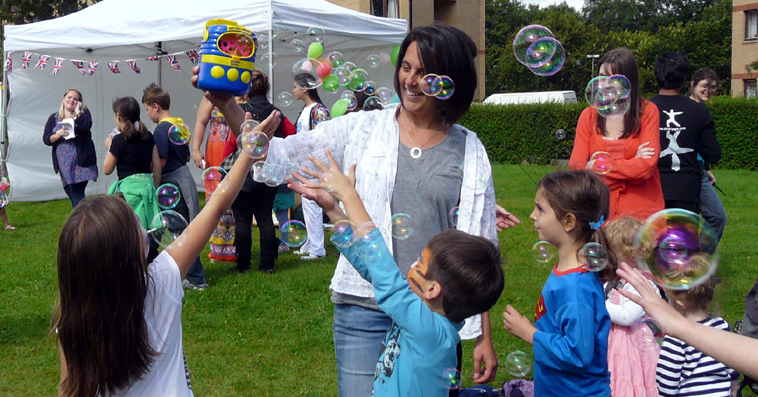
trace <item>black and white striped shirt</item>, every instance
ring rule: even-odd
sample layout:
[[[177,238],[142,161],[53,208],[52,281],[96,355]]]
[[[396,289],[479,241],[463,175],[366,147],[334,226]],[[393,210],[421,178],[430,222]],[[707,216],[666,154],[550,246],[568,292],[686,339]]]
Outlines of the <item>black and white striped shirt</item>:
[[[657,366],[656,377],[660,397],[675,396],[717,396],[730,397],[731,382],[739,377],[738,373],[675,337],[666,336],[663,342]],[[699,323],[729,332],[730,328],[728,323],[720,317],[709,317]]]

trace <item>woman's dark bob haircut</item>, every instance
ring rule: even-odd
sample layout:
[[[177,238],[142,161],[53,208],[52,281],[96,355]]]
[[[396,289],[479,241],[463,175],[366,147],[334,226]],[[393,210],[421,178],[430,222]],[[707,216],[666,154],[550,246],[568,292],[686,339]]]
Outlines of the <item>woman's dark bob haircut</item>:
[[[406,52],[411,43],[416,42],[420,59],[423,63],[426,74],[433,73],[439,75],[445,75],[451,78],[456,86],[453,96],[446,100],[437,100],[444,122],[450,125],[455,124],[470,107],[477,85],[477,73],[474,59],[477,55],[476,43],[466,34],[461,30],[436,21],[434,25],[414,28],[403,41],[398,54],[394,80],[395,89],[402,103],[402,85],[398,78]]]

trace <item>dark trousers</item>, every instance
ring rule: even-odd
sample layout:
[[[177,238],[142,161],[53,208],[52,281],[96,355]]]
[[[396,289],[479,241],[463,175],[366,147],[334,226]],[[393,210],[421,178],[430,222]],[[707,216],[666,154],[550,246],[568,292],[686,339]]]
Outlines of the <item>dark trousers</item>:
[[[71,201],[72,205],[72,208],[75,208],[81,200],[82,201],[85,197],[85,191],[88,181],[83,181],[85,182],[81,182],[64,186],[64,190]]]
[[[700,204],[695,202],[676,200],[665,200],[665,205],[666,209],[677,208],[682,209],[698,214],[700,213]]]
[[[272,208],[277,189],[261,183],[255,183],[251,192],[240,191],[232,206],[235,220],[235,245],[237,256],[237,270],[244,271],[251,267],[252,232],[252,220],[254,215],[257,222],[260,238],[260,257],[259,270],[273,269],[275,262],[278,257],[278,249],[279,241],[276,235],[276,231],[272,218]]]
[[[204,272],[204,268],[198,255],[188,272],[186,278],[191,284],[199,286],[207,283]],[[182,197],[176,206],[176,207],[172,209],[181,215],[189,222],[191,221],[189,217],[189,210],[184,196]],[[196,196],[194,200],[198,200]]]

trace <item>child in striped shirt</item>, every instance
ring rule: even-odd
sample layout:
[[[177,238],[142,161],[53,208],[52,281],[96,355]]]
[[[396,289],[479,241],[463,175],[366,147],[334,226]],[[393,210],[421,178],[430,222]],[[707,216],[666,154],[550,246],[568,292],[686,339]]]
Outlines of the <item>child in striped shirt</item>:
[[[736,390],[738,373],[679,339],[667,335],[663,342],[657,366],[656,377],[660,397],[683,395],[696,396],[731,397]],[[666,290],[670,305],[687,318],[705,325],[729,332],[731,327],[724,319],[707,313],[707,306],[713,298],[715,285],[720,281],[716,275],[704,283],[686,291]]]

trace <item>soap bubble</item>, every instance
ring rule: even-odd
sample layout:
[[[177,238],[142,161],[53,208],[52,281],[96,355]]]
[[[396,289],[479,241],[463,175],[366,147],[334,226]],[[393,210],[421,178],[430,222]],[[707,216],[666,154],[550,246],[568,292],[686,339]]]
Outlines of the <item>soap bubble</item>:
[[[556,47],[555,52],[553,56],[549,61],[538,67],[533,67],[528,68],[535,74],[541,76],[550,76],[555,74],[559,72],[562,68],[565,62],[566,54],[564,49],[561,43],[554,39],[550,39],[556,42]]]
[[[719,259],[718,242],[716,236],[708,222],[698,215],[682,209],[667,209],[655,213],[646,220],[635,239],[635,249],[638,265],[643,271],[650,271],[651,280],[663,288],[674,290],[687,290],[708,280],[716,271]]]
[[[292,68],[292,77],[294,81],[297,77],[296,83],[303,89],[314,89],[319,87],[322,83],[322,79],[318,76],[318,72],[321,62],[314,58],[303,58],[295,63]]]
[[[333,233],[331,240],[334,245],[338,247],[344,248],[349,247],[352,243],[352,236],[345,234],[348,230],[355,230],[355,226],[349,221],[344,219],[334,222]]]
[[[600,243],[591,242],[584,245],[580,250],[578,254],[580,262],[584,268],[593,272],[598,272],[606,268],[609,262],[608,253],[606,249]]]
[[[297,220],[292,220],[283,224],[280,228],[280,240],[289,247],[301,247],[307,240],[307,234],[305,225],[301,222]]]
[[[342,85],[340,82],[338,77],[333,74],[328,74],[330,75],[325,76],[322,84],[322,88],[329,93],[335,93]]]
[[[539,241],[533,245],[532,250],[533,255],[536,261],[540,263],[548,263],[552,261],[555,257],[557,253],[557,248],[552,244],[546,241]]]
[[[202,175],[206,194],[207,196],[211,196],[219,187],[227,172],[223,168],[217,167],[209,167],[205,169]],[[220,193],[224,192],[226,188],[221,188]]]
[[[376,90],[376,95],[380,100],[382,104],[386,106],[387,105],[391,103],[393,95],[393,91],[390,89],[386,87],[381,87]]]
[[[590,165],[590,169],[594,172],[600,175],[604,175],[608,173],[612,170],[614,161],[610,154],[608,152],[600,151],[594,153],[591,157],[589,161]]]
[[[257,131],[253,131],[248,133],[239,135],[238,144],[241,146],[244,153],[251,158],[258,159],[265,157],[267,155],[269,147],[269,141],[266,135]]]
[[[266,49],[270,44],[270,37],[267,33],[263,32],[258,32],[257,34],[256,32],[258,47],[261,49]]]
[[[351,71],[343,66],[341,66],[332,69],[332,74],[337,77],[337,78],[341,85],[345,85],[350,81]]]
[[[507,371],[513,376],[519,378],[526,376],[531,370],[532,365],[532,361],[529,356],[525,353],[517,350],[511,353],[506,357],[505,366]]]
[[[345,63],[344,58],[342,54],[338,51],[333,51],[328,54],[327,59],[331,63],[333,68],[335,68],[339,67]]]
[[[460,208],[456,206],[449,213],[449,220],[453,226],[457,226],[460,210]]]
[[[379,98],[375,96],[374,96],[367,98],[365,102],[364,103],[363,110],[369,111],[374,110],[380,110],[384,108]]]
[[[303,52],[305,48],[305,45],[302,40],[298,39],[293,39],[290,43],[292,47],[295,52]]]
[[[354,230],[354,235],[352,243],[355,249],[355,252],[357,256],[365,260],[372,260],[377,259],[389,253],[381,238],[375,239],[368,234],[374,229],[379,227],[372,222],[368,222],[363,224]]]
[[[617,74],[608,77],[608,84],[612,86],[616,89],[618,99],[624,99],[629,97],[631,89],[631,84],[626,76]]]
[[[442,377],[443,383],[446,388],[453,390],[457,390],[461,387],[462,381],[460,372],[455,368],[448,368],[443,372]]]
[[[624,99],[618,99],[611,105],[605,109],[597,109],[598,114],[603,117],[609,118],[614,117],[619,117],[624,115],[629,110],[631,103],[629,97]]]
[[[365,85],[368,80],[368,73],[363,69],[356,69],[351,72],[349,81],[346,87],[353,91],[359,92],[365,90]]]
[[[311,121],[313,123],[314,127],[324,121],[327,121],[331,119],[330,111],[325,107],[320,107],[315,110],[316,111],[312,114]]]
[[[650,352],[659,351],[665,334],[662,328],[658,322],[649,317],[642,317],[633,323],[630,327],[630,337],[632,345],[641,351]]]
[[[162,209],[170,209],[175,208],[181,198],[180,189],[175,185],[170,183],[166,183],[159,186],[156,190],[156,197],[158,206]]]
[[[352,62],[347,61],[342,65],[351,72],[359,68]]]
[[[375,54],[372,54],[367,57],[367,63],[369,67],[374,68],[378,67],[380,60],[379,56]]]
[[[389,65],[392,63],[390,55],[386,53],[380,53],[379,55],[380,63],[382,64]]]
[[[265,163],[263,167],[260,170],[257,181],[254,177],[257,182],[261,182],[269,186],[273,187],[282,184],[287,176],[287,168],[277,164]]]
[[[523,28],[517,33],[513,43],[513,47],[514,53],[518,61],[526,66],[540,66],[538,65],[533,65],[529,64],[527,54],[528,49],[538,40],[544,37],[554,37],[553,33],[546,27],[539,25],[530,25]]]
[[[419,85],[422,92],[423,93],[428,96],[436,96],[442,90],[442,86],[440,76],[433,74],[428,74],[423,76],[420,84]]]
[[[251,119],[247,119],[241,124],[240,129],[240,134],[246,134],[251,132],[260,124],[258,121]]]
[[[391,219],[392,233],[393,238],[400,240],[408,239],[414,232],[414,222],[411,216],[407,214],[403,213],[397,213],[392,215]]]
[[[323,45],[325,33],[324,29],[317,27],[309,27],[306,32],[308,39],[311,43],[322,43]]]
[[[293,94],[285,91],[285,92],[280,93],[277,99],[278,104],[283,107],[287,107],[291,105],[293,101]]]
[[[170,142],[176,145],[185,145],[189,143],[191,138],[191,133],[189,128],[185,123],[177,122],[179,123],[172,124],[168,131],[168,138]]]
[[[590,81],[585,89],[585,98],[589,104],[595,108],[600,116],[607,117],[616,117],[624,115],[628,110],[631,103],[629,97],[631,88],[629,80],[624,75],[613,75],[611,76],[597,76]]]
[[[366,82],[364,87],[364,91],[367,95],[371,96],[375,94],[378,87],[377,83],[373,81],[370,80]]]
[[[556,129],[555,136],[556,138],[562,140],[566,138],[566,131],[562,129],[558,129],[557,131]]]
[[[355,95],[352,91],[345,91],[341,94],[340,98],[349,101],[347,107],[347,109],[351,111],[356,109],[358,103],[357,99]]]
[[[453,80],[447,76],[443,75],[440,78],[440,84],[442,88],[436,96],[438,99],[445,100],[451,98],[455,90],[455,86]]]
[[[277,57],[276,53],[271,52],[268,52],[264,53],[259,62],[262,63],[263,66],[268,65],[268,67],[273,68],[276,66]]]
[[[532,67],[539,67],[545,65],[552,59],[556,52],[556,50],[560,43],[552,37],[542,37],[533,42],[527,49],[525,53],[525,61],[527,66]]]
[[[149,225],[148,235],[163,248],[169,248],[173,244],[180,247],[187,239],[187,234],[183,234],[189,225],[183,216],[176,212],[171,210],[165,210],[155,215]]]

